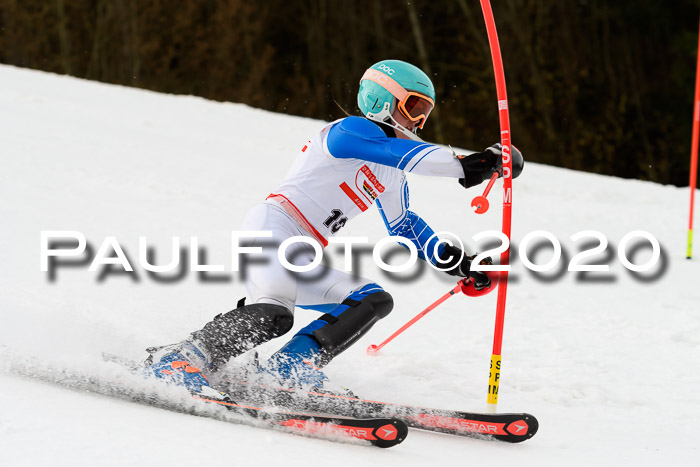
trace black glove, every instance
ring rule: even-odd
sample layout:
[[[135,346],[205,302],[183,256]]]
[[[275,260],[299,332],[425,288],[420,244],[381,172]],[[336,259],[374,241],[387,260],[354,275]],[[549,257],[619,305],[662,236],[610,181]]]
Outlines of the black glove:
[[[522,173],[524,166],[524,159],[521,153],[516,147],[511,145],[512,167],[513,172],[512,177],[514,179],[518,177]]]
[[[482,152],[473,154],[466,156],[457,156],[458,159],[462,166],[464,173],[464,178],[460,178],[459,182],[463,187],[468,188],[478,185],[484,181],[491,178],[492,174],[496,172],[501,176],[503,171],[502,164],[502,160],[501,143],[496,143]],[[511,145],[511,150],[513,173],[513,178],[517,178],[523,170],[524,162],[523,156],[517,148]]]
[[[471,271],[471,264],[476,255],[469,256],[458,248],[446,244],[440,258],[443,262],[438,264],[440,269],[451,275],[467,278],[471,279],[476,290],[482,290],[491,286],[491,280],[485,272],[479,271]],[[479,263],[483,265],[488,264],[492,264],[492,258],[486,257]]]

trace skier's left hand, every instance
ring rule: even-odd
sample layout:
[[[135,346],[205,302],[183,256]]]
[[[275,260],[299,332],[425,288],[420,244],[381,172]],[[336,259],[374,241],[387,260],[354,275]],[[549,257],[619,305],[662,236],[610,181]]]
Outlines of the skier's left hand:
[[[476,290],[482,290],[491,286],[491,281],[489,277],[485,272],[479,271],[472,271],[471,268],[472,261],[475,259],[476,255],[469,256],[460,249],[450,245],[445,245],[441,258],[444,262],[440,264],[441,269],[451,275],[466,278],[470,278]],[[483,265],[492,264],[492,258],[486,257],[479,263]]]

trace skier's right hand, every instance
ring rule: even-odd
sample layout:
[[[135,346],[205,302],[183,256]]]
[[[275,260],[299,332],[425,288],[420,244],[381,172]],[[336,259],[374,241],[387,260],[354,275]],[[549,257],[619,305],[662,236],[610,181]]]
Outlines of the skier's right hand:
[[[475,153],[465,156],[457,156],[464,173],[464,178],[460,178],[459,182],[463,187],[468,188],[478,185],[484,181],[491,178],[493,173],[498,173],[499,177],[503,175],[502,156],[502,149],[500,143],[496,143],[480,153]],[[517,178],[523,170],[524,164],[524,160],[522,155],[516,147],[511,146],[512,167],[513,173],[512,178]]]
[[[488,275],[484,271],[471,271],[471,265],[476,255],[469,256],[460,249],[450,245],[445,244],[445,248],[439,258],[443,261],[440,265],[440,269],[451,275],[470,279],[477,291],[491,287],[491,281]],[[492,264],[492,258],[486,257],[479,263],[483,265]]]

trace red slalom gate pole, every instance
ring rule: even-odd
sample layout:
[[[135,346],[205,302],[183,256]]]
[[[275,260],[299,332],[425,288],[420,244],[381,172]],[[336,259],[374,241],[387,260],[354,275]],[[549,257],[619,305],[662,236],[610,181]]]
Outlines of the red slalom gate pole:
[[[504,71],[497,31],[490,2],[489,0],[480,0],[482,10],[485,21],[491,53],[496,84],[502,148],[504,189],[502,231],[510,240],[511,230],[512,190],[512,173],[511,140],[507,95]],[[500,263],[500,274],[498,287],[496,316],[493,347],[491,359],[487,403],[487,412],[496,412],[500,379],[501,357],[507,286],[510,246],[501,254]]]
[[[413,318],[381,343],[380,345],[369,345],[366,351],[367,355],[372,355],[378,352],[382,348],[431,311],[455,294],[463,289],[463,279],[455,287]]]
[[[690,202],[689,221],[687,243],[687,258],[691,260],[692,256],[693,219],[694,211],[694,197],[697,179],[698,159],[698,145],[700,125],[700,33],[699,31],[698,53],[696,71],[696,78],[694,102],[694,115],[692,135],[690,175],[689,185],[690,189]]]

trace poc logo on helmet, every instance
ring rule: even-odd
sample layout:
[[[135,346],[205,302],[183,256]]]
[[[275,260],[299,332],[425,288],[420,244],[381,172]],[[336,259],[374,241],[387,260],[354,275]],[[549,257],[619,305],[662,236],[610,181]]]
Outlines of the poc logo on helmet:
[[[385,71],[388,75],[392,75],[395,73],[394,69],[391,68],[384,64],[380,64],[378,67],[379,70]]]

